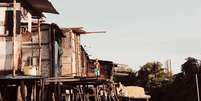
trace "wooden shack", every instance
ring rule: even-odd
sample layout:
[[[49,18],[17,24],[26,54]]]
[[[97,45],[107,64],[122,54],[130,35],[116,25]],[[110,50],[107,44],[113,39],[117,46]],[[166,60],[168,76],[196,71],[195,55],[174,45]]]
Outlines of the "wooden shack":
[[[6,101],[14,101],[19,100],[17,94],[21,95],[21,100],[24,101],[32,101],[30,100],[36,101],[43,100],[43,77],[39,76],[36,76],[36,70],[42,67],[46,67],[46,65],[42,63],[42,60],[47,58],[43,58],[41,54],[48,54],[46,47],[49,45],[43,45],[48,40],[42,40],[45,38],[49,38],[40,30],[47,26],[42,25],[41,27],[43,12],[50,13],[58,13],[53,6],[48,0],[0,0],[0,47],[2,51],[0,53],[0,96],[1,100]],[[25,71],[30,68],[34,71],[28,73],[32,75],[24,75]],[[57,32],[54,29],[53,32]],[[51,27],[47,29],[52,29]],[[19,89],[17,89],[20,88],[20,92]]]
[[[15,43],[16,47],[13,46],[14,40],[12,36],[13,36],[13,26],[15,26],[15,28],[15,29],[19,29],[20,15],[20,7],[21,9],[20,3],[16,3],[15,8],[16,14],[15,25],[13,24],[13,6],[11,4],[4,1],[5,2],[0,2],[0,49],[1,47],[0,56],[0,69],[1,75],[3,72],[3,74],[8,72],[12,72],[14,66],[14,62],[17,67],[18,65],[15,60],[15,63],[14,60],[14,49],[15,47],[16,51],[20,51],[18,50],[19,46],[19,43],[17,42]],[[20,31],[18,30],[15,30],[15,31],[16,39],[20,38],[19,33],[20,35]],[[15,51],[16,58],[18,57],[16,52]]]
[[[63,50],[62,60],[61,58],[62,63],[60,64],[62,64],[61,73],[62,76],[81,76],[81,56],[80,39],[80,35],[79,31],[83,30],[81,29],[83,28],[62,28],[63,32],[66,37],[64,38],[62,38],[62,47],[64,51]]]
[[[62,43],[63,53],[61,61],[62,66],[61,71],[61,76],[69,76],[73,77],[77,76],[86,77],[87,75],[88,68],[90,61],[89,57],[83,46],[80,43],[80,35],[90,34],[99,33],[105,33],[105,31],[93,32],[88,32],[84,30],[83,31],[83,27],[77,27],[73,28],[64,28],[62,29],[64,34],[66,37],[62,38]]]
[[[100,77],[103,78],[108,79],[112,79],[113,69],[114,69],[114,65],[112,61],[102,60],[98,60],[98,61],[100,65],[99,69],[100,67]],[[89,63],[89,65],[87,69],[87,77],[96,77],[95,73],[94,69],[95,71],[95,65],[93,64],[97,61],[95,59],[91,59]]]
[[[22,69],[28,68],[27,67],[27,61],[28,63],[30,58],[31,60],[31,64],[28,64],[35,67],[36,69],[37,67],[37,75],[42,75],[40,76],[47,77],[58,76],[60,75],[59,70],[60,66],[59,57],[62,53],[62,49],[60,48],[61,44],[61,37],[64,37],[61,30],[60,29],[56,24],[52,24],[42,23],[40,25],[40,35],[39,37],[38,34],[38,28],[33,26],[32,29],[32,33],[30,33],[24,32],[22,35],[22,58]],[[22,24],[22,28],[23,28],[27,27],[27,24]],[[41,41],[37,40],[40,36]],[[39,63],[39,58],[41,62],[42,63]],[[40,66],[38,65],[40,64]]]
[[[36,23],[36,25],[38,29],[38,37],[40,32],[40,18],[44,15],[41,13],[45,12],[50,13],[58,13],[52,5],[48,0],[0,0],[0,47],[2,50],[0,53],[0,74],[2,75],[7,74],[12,72],[14,74],[19,71],[19,73],[22,69],[22,59],[21,61],[22,56],[21,52],[22,38],[22,32],[29,32],[31,35],[32,29],[32,25],[34,18]],[[27,23],[27,28],[23,27],[22,29],[21,24],[23,22]],[[41,40],[40,37],[39,36],[38,38],[38,40]],[[39,63],[41,63],[40,60]],[[39,42],[40,45],[40,41]]]

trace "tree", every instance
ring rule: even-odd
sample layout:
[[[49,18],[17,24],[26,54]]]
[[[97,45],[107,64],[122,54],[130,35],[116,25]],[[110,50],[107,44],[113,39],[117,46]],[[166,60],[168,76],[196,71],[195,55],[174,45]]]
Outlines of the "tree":
[[[164,70],[162,67],[162,64],[159,62],[149,62],[147,63],[141,67],[141,68],[138,72],[138,73],[137,77],[138,75],[137,85],[144,87],[145,87],[146,90],[149,90],[153,88],[160,87],[162,85],[163,81],[165,81],[166,78]]]
[[[200,69],[200,64],[197,59],[190,57],[189,57],[185,60],[187,61],[183,64],[182,65],[181,69],[182,71],[185,75],[186,76],[189,78],[190,78],[196,74],[194,73],[198,73]]]
[[[165,85],[163,85],[157,89],[151,90],[151,101],[197,101],[197,91],[195,81],[196,83],[195,74],[198,73],[198,78],[200,79],[201,78],[200,69],[200,62],[196,59],[191,57],[187,57],[189,58],[186,58],[186,62],[182,64],[181,68],[182,72],[174,75],[172,81]],[[201,81],[199,80],[199,87],[201,87]],[[201,93],[201,90],[200,91]]]
[[[191,57],[188,57],[185,62],[185,63],[182,64],[181,68],[182,72],[174,75],[171,81],[164,85],[165,84],[161,84],[163,85],[155,89],[151,89],[150,91],[151,99],[150,101],[197,101],[197,91],[196,87],[197,87],[195,83],[196,83],[195,74],[197,73],[198,75],[199,83],[198,83],[200,88],[201,86],[201,71],[200,67],[201,65],[199,60]],[[201,89],[198,90],[201,92]]]

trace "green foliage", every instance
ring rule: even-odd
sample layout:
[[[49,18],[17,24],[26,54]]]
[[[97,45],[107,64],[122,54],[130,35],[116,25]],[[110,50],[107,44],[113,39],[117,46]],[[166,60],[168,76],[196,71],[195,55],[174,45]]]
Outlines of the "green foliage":
[[[185,60],[187,61],[183,64],[181,69],[183,73],[185,73],[186,76],[193,76],[194,74],[199,72],[200,68],[200,64],[198,60],[194,58],[190,57],[189,57]]]
[[[167,77],[165,72],[164,71],[163,67],[162,69],[162,64],[159,62],[149,62],[147,63],[141,67],[141,68],[138,72],[137,78],[138,76],[137,85],[144,87],[146,90],[150,90],[154,88],[160,87],[165,83],[166,83],[167,78],[165,77]]]
[[[195,80],[195,74],[197,73],[198,75],[199,87],[201,87],[201,69],[201,65],[199,60],[191,57],[188,57],[186,60],[186,61],[181,67],[182,72],[174,75],[173,77],[173,81],[170,83],[166,85],[162,85],[162,86],[156,89],[151,90],[151,101],[197,101],[197,94]],[[198,90],[201,92],[201,89]]]

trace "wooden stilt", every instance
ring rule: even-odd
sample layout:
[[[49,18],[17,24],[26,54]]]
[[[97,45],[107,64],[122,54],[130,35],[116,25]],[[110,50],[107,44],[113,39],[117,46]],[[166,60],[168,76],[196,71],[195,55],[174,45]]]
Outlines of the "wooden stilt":
[[[25,90],[25,86],[24,81],[20,81],[20,89],[22,101],[26,101]]]
[[[95,85],[95,92],[94,97],[95,95],[95,101],[98,101],[98,92],[97,85]]]
[[[70,101],[73,101],[73,98],[71,88],[69,89]]]
[[[41,82],[41,97],[40,101],[45,101],[44,97],[45,98],[44,96],[45,94],[44,95],[45,90],[44,79],[42,79]]]
[[[61,93],[61,86],[59,82],[57,85],[57,101],[61,101],[62,94]]]
[[[42,95],[41,88],[41,83],[39,82],[40,85],[36,84],[36,101],[41,101],[41,93]]]
[[[32,85],[28,83],[27,86],[27,101],[31,101],[32,91]]]
[[[33,101],[37,101],[37,97],[36,86],[37,84],[35,83],[37,83],[34,79],[32,86],[33,93],[32,91],[33,95]]]

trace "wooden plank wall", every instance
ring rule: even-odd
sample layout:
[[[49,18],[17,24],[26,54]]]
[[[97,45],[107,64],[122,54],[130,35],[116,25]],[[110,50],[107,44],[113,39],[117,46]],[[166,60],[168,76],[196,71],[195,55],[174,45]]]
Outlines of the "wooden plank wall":
[[[1,48],[0,55],[0,71],[5,71],[12,70],[13,64],[13,46],[12,42],[13,44],[12,40],[12,37],[0,37],[0,50]]]
[[[14,53],[13,48],[14,50],[13,41],[13,36],[12,38],[13,32],[12,33],[13,28],[13,24],[12,23],[13,19],[13,15],[11,7],[8,6],[10,5],[6,5],[7,3],[0,3],[1,4],[5,4],[5,5],[0,7],[0,50],[1,48],[0,55],[0,70],[1,72],[8,71],[12,71],[14,65],[13,64],[14,62],[16,67],[17,66],[16,70],[17,68],[18,70],[20,66],[20,62],[18,60],[20,57],[20,47],[21,37],[19,29],[20,25],[19,23],[20,21],[20,13],[19,8],[20,10],[20,5],[21,4],[17,3],[17,9],[16,7],[17,13],[16,19],[17,19],[16,23],[17,31],[16,31],[17,33],[15,45],[16,52],[15,53],[16,60],[15,63],[13,59]]]
[[[81,46],[81,76],[87,77],[87,73],[89,65],[90,60],[88,54],[84,48],[85,47]]]
[[[43,75],[41,76],[49,77],[51,74],[51,67],[52,69],[51,62],[51,38],[50,25],[45,24],[43,25],[42,23],[41,28],[41,35],[40,33],[41,41],[41,59],[41,68],[38,68],[38,75]],[[23,35],[23,41],[22,56],[22,66],[25,66],[26,61],[27,63],[27,58],[32,56],[33,54],[33,58],[35,58],[37,62],[33,62],[36,64],[32,64],[38,66],[39,61],[39,46],[38,37],[38,33],[36,28],[33,28],[32,35],[33,36],[27,35]],[[27,36],[30,36],[32,40],[32,43],[31,40],[28,40]],[[32,33],[28,33],[26,34],[30,34]]]
[[[80,36],[75,33],[72,32],[72,30],[68,30],[70,31],[64,31],[64,33],[66,37],[62,38],[62,44],[63,52],[64,52],[62,56],[62,62],[61,75],[64,76],[81,76],[81,57],[80,40]]]

